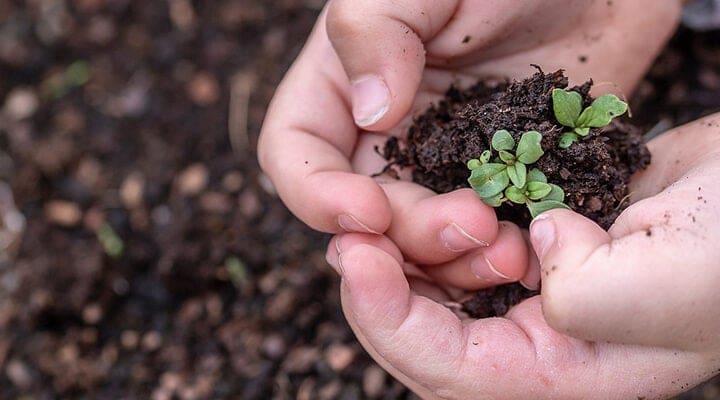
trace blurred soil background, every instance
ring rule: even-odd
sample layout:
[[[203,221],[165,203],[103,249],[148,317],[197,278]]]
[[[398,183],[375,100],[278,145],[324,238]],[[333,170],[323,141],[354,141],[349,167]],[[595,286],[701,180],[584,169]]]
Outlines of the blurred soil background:
[[[277,84],[300,49],[324,0],[165,0],[1,0],[0,5],[0,337],[0,399],[344,399],[402,399],[415,398],[371,361],[354,339],[339,310],[338,279],[324,261],[325,236],[310,231],[288,213],[257,166],[254,149],[265,109]],[[720,32],[695,33],[684,30],[677,34],[633,99],[634,119],[649,129],[662,130],[720,109]],[[682,397],[688,399],[720,399],[719,387],[712,382]]]

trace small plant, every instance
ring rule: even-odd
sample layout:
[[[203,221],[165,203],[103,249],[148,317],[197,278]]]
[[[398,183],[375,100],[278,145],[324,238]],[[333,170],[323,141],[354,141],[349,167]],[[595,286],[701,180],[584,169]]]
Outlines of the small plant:
[[[468,182],[485,203],[493,207],[498,207],[508,200],[517,204],[526,204],[533,218],[545,211],[556,208],[568,208],[564,203],[564,192],[559,186],[547,183],[547,178],[540,170],[535,168],[528,170],[528,165],[536,163],[544,153],[541,144],[542,135],[535,131],[524,132],[516,146],[515,140],[507,130],[499,130],[493,135],[491,146],[498,154],[492,162],[493,154],[491,149],[483,152],[479,159],[473,159],[466,163],[471,172]]]
[[[583,110],[582,107],[582,96],[578,93],[574,91],[568,91],[561,89],[554,89],[552,93],[553,105],[554,113],[557,120],[560,124],[573,130],[565,133],[560,137],[559,148],[568,148],[574,143],[578,141],[580,136],[586,136],[590,133],[590,128],[601,128],[607,126],[615,118],[625,113],[628,108],[627,104],[614,95],[608,94],[595,99],[591,105]]]

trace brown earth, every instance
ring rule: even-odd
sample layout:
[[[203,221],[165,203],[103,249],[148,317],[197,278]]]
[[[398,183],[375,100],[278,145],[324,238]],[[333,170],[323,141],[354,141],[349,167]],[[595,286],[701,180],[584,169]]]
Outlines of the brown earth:
[[[337,276],[324,264],[324,237],[311,232],[287,212],[256,165],[254,149],[264,110],[285,70],[298,52],[323,2],[311,0],[179,1],[165,2],[130,0],[21,1],[0,1],[0,180],[8,184],[27,224],[18,248],[0,259],[0,398],[138,398],[349,399],[368,398],[401,399],[414,397],[372,363],[354,340],[340,313]],[[662,56],[632,102],[636,121],[645,127],[672,126],[720,109],[720,33],[680,32]],[[117,259],[109,256],[97,236],[102,231],[106,249],[112,249],[113,232],[125,245]],[[713,382],[683,398],[717,398],[718,388]],[[0,194],[0,205],[7,206],[7,197]]]

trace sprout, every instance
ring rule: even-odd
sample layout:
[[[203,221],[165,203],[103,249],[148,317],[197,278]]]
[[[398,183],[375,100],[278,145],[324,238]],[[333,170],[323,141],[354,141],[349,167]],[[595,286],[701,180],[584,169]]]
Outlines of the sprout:
[[[559,186],[547,183],[547,178],[539,169],[535,168],[528,170],[528,165],[537,162],[544,153],[541,144],[542,136],[539,132],[533,131],[525,132],[521,137],[517,145],[511,134],[506,130],[499,130],[492,136],[491,147],[499,154],[491,163],[492,151],[488,150],[482,153],[479,159],[473,159],[466,163],[471,172],[468,182],[485,203],[493,207],[498,207],[507,201],[527,206],[533,218],[545,211],[556,208],[569,208],[564,203],[564,192]]]
[[[590,133],[590,128],[601,128],[607,126],[615,118],[625,113],[628,108],[627,104],[614,95],[608,94],[600,97],[593,101],[592,105],[582,110],[582,98],[580,94],[574,91],[567,91],[560,89],[554,89],[552,93],[553,105],[555,116],[558,122],[565,127],[572,128],[572,131],[566,132],[560,137],[559,147],[564,148],[568,148],[574,143],[578,141],[580,136],[586,136]]]

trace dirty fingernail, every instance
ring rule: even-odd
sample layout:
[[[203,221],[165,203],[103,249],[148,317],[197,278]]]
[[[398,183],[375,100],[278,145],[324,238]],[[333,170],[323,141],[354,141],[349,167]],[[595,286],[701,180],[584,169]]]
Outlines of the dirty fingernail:
[[[530,227],[530,236],[533,247],[540,260],[544,258],[550,248],[555,242],[555,226],[552,219],[548,218],[537,217],[532,223]]]
[[[440,236],[442,242],[445,247],[454,252],[461,252],[476,248],[488,246],[488,243],[473,237],[455,223],[451,223],[441,231]]]
[[[388,87],[382,78],[375,76],[369,76],[357,80],[352,83],[351,92],[353,107],[353,116],[358,126],[365,127],[372,125],[381,119],[387,112],[389,108],[390,94]]]
[[[343,214],[338,217],[337,222],[340,227],[347,232],[369,233],[372,234],[379,234],[379,233],[371,229],[366,225],[361,222],[355,217],[349,214]]]
[[[488,258],[484,255],[480,255],[470,262],[470,268],[474,275],[483,281],[496,283],[502,281],[511,281],[511,278],[499,272]]]
[[[535,291],[539,289],[539,281],[535,282],[531,282],[531,281],[532,280],[523,278],[523,279],[518,282],[525,288],[531,291]]]

